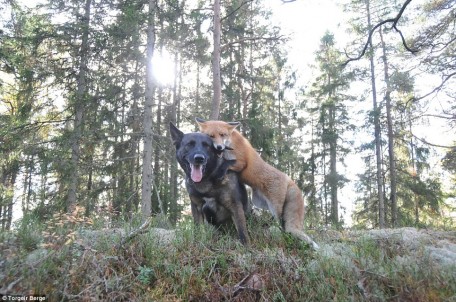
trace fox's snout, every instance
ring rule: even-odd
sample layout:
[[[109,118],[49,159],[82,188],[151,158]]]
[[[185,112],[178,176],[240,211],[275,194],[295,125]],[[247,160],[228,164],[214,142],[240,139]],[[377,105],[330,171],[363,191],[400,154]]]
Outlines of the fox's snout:
[[[217,151],[223,151],[225,149],[225,145],[221,144],[215,144],[214,142],[214,146]]]

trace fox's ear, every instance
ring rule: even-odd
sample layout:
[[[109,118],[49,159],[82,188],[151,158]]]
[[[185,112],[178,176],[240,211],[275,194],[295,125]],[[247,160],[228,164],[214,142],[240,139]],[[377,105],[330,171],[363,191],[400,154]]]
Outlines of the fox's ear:
[[[198,117],[196,117],[195,120],[198,124],[201,124],[206,122],[206,121]]]
[[[205,122],[206,124],[206,121],[198,117],[196,117],[195,120],[200,128],[201,129],[203,128],[204,124]]]
[[[183,132],[178,129],[174,124],[170,122],[169,127],[170,125],[170,132],[173,143],[177,146],[179,145],[182,140],[184,134],[183,133]]]
[[[240,122],[227,122],[227,125],[228,123],[231,127],[230,126],[231,130],[233,130],[241,124]]]

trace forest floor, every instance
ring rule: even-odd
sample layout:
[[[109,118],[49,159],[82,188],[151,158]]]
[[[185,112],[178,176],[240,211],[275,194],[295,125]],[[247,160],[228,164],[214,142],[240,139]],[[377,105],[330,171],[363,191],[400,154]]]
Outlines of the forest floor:
[[[189,219],[173,230],[160,228],[156,224],[128,237],[136,228],[129,226],[108,229],[80,217],[60,216],[39,227],[34,222],[22,223],[15,231],[0,233],[0,295],[46,295],[46,301],[456,301],[456,231],[419,230],[414,228],[357,231],[353,230],[336,231],[332,230],[308,231],[321,248],[313,252],[309,247],[285,234],[271,220],[249,221],[248,227],[252,243],[248,248],[240,245],[233,230],[222,232],[205,225],[196,227]]]

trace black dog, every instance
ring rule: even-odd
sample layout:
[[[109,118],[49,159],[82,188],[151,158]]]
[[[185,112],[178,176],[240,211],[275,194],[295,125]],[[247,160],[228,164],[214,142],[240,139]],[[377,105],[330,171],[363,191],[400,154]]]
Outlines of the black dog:
[[[184,134],[170,122],[170,130],[171,136],[176,148],[176,158],[186,175],[186,186],[191,202],[191,210],[195,223],[201,223],[204,219],[214,225],[218,226],[232,218],[239,235],[240,241],[244,244],[248,244],[249,240],[247,232],[245,215],[249,212],[248,199],[245,186],[239,181],[236,173],[228,170],[229,167],[235,163],[235,160],[227,160],[223,158],[222,154],[215,149],[211,139],[208,135],[200,133],[190,133]]]

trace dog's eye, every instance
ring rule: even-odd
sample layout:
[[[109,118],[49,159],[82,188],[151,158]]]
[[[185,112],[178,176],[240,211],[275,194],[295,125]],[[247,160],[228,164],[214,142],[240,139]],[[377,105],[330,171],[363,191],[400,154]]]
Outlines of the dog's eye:
[[[226,135],[224,133],[220,133],[220,136],[223,137]]]
[[[214,138],[216,136],[214,135],[208,135],[212,138]]]
[[[185,146],[186,151],[187,150],[193,147],[194,147],[195,143],[194,141],[192,141],[188,142]]]

